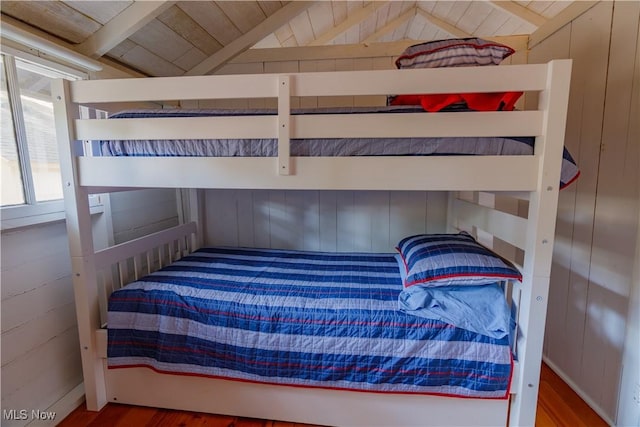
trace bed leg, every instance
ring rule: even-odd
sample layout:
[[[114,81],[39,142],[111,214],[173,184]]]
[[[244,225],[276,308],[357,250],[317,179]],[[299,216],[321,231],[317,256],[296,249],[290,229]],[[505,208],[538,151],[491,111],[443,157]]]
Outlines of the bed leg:
[[[96,340],[94,331],[100,327],[100,314],[97,275],[95,261],[91,219],[87,189],[80,186],[76,179],[78,175],[76,159],[73,149],[76,141],[73,122],[79,115],[79,108],[71,102],[69,81],[58,79],[52,82],[51,90],[54,101],[55,124],[60,156],[60,163],[65,204],[67,233],[68,233],[75,301],[87,408],[96,411],[102,408],[106,403],[106,389],[103,362],[96,351]]]

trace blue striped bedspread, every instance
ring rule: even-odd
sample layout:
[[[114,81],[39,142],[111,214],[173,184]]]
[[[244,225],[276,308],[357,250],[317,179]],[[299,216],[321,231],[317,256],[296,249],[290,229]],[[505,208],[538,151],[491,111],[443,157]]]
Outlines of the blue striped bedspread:
[[[398,310],[398,297],[402,288],[398,265],[393,254],[335,253],[223,248],[204,248],[159,271],[114,292],[109,299],[108,324],[108,368],[147,367],[162,373],[192,375],[262,383],[375,392],[432,394],[484,398],[507,398],[511,378],[512,362],[508,336],[498,340],[439,321],[410,315]]]

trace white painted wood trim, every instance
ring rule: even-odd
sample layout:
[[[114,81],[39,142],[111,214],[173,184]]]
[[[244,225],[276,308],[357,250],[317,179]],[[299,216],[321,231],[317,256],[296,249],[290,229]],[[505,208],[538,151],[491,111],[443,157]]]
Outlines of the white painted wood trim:
[[[90,76],[87,72],[56,62],[38,55],[40,53],[38,50],[31,48],[31,49],[19,43],[4,38],[0,38],[0,52],[24,59],[30,62],[54,69],[59,72],[70,76],[75,79],[86,79]],[[4,24],[5,16],[2,16],[1,21],[3,26]]]
[[[163,118],[150,119],[140,118],[118,119],[79,119],[75,121],[76,139],[101,140],[189,139],[270,138],[367,138],[420,137],[426,135],[433,137],[536,136],[542,134],[542,112],[536,111],[495,112],[477,113],[471,112],[427,114],[423,113],[403,113],[342,115],[338,114],[300,115],[289,116],[289,110],[284,108],[288,102],[280,104],[278,116],[261,115],[255,116]]]
[[[73,121],[79,115],[79,109],[70,102],[70,86],[68,80],[58,79],[51,83],[52,98],[54,106],[55,124],[58,141],[66,216],[66,222],[70,251],[78,327],[81,349],[84,381],[86,388],[87,407],[91,410],[98,410],[106,404],[106,387],[101,358],[96,355],[94,330],[101,327],[98,291],[97,276],[93,255],[94,250],[88,194],[86,188],[81,187],[76,179],[78,175],[77,166],[72,149],[74,142],[72,133]]]
[[[483,206],[478,205],[462,200],[455,200],[453,207],[455,211],[455,217],[459,223],[468,224],[475,226],[517,247],[524,249],[526,246],[526,232],[527,220],[523,218]]]
[[[123,260],[140,254],[152,248],[159,246],[165,243],[187,237],[191,239],[191,235],[197,233],[197,227],[195,222],[189,222],[189,223],[177,226],[126,242],[95,252],[95,265],[97,270],[103,269]]]
[[[496,67],[468,67],[425,69],[315,72],[291,74],[291,96],[338,96],[428,93],[458,93],[544,90],[547,74],[545,63],[529,65],[512,65]],[[99,103],[212,99],[276,98],[278,94],[278,84],[281,74],[246,74],[182,77],[161,77],[145,79],[80,80],[72,83],[72,103]]]
[[[72,46],[42,31],[33,29],[34,28],[8,16],[3,14],[1,18],[0,34],[2,35],[2,39],[8,39],[13,41],[31,51],[46,54],[49,58],[58,60],[70,65],[80,70],[101,71],[103,68],[101,63],[75,51]]]
[[[96,337],[96,352],[98,356],[103,359],[107,359],[108,349],[108,330],[105,328],[100,328],[95,331]]]
[[[257,418],[309,423],[321,425],[348,426],[415,426],[428,420],[429,425],[448,426],[477,425],[481,419],[483,425],[505,425],[508,405],[508,400],[470,399],[459,399],[446,397],[400,394],[355,392],[324,389],[267,385],[192,376],[182,376],[159,374],[145,368],[107,369],[110,401],[146,406],[153,406]],[[169,390],[180,390],[176,393],[166,392]]]
[[[519,200],[525,201],[529,201],[530,194],[526,192],[500,192],[490,191],[488,192],[492,194],[495,196],[499,195],[513,198]]]
[[[297,73],[293,79],[292,96],[358,95],[412,94],[417,92],[423,94],[444,93],[493,92],[513,90],[518,91],[535,91],[544,89],[546,71],[536,65],[510,65],[499,67],[468,67],[446,68],[357,71],[337,71],[329,73]]]
[[[96,58],[102,56],[126,39],[173,5],[176,1],[135,1],[129,6],[104,25],[98,30],[77,46],[76,50],[83,54]]]
[[[204,215],[201,208],[203,190],[199,190],[194,188],[183,190],[183,195],[184,222],[193,222],[196,224],[201,224],[204,219]],[[204,240],[204,227],[198,227],[196,233],[192,234],[191,245],[191,250],[194,251],[202,247]]]
[[[4,71],[6,74],[6,80],[7,100],[10,105],[15,144],[16,154],[18,159],[23,189],[24,202],[28,205],[35,205],[37,202],[35,192],[34,178],[31,166],[30,155],[31,154],[28,146],[27,135],[23,110],[21,92],[19,86],[19,78],[17,72],[16,61],[13,56],[6,56],[3,58],[4,64]]]
[[[292,126],[290,112],[290,89],[291,87],[289,75],[282,75],[278,82],[278,114],[277,127],[278,149],[278,174],[283,175],[290,175],[290,139],[292,132]]]
[[[394,114],[373,114],[343,115],[326,114],[320,115],[302,115],[293,117],[292,138],[316,138],[367,137],[373,138],[396,137],[418,137],[426,135],[435,137],[458,136],[464,137],[479,136],[534,136],[541,135],[542,113],[538,111],[513,111],[515,112],[457,113],[444,113],[432,114],[416,113]]]
[[[331,60],[340,59],[395,57],[400,55],[408,46],[422,42],[418,40],[403,40],[392,42],[385,42],[322,46],[286,47],[272,48],[250,49],[234,58],[230,63],[244,63],[292,61],[319,60],[327,59]],[[485,37],[486,39],[508,45],[518,52],[527,50],[528,35],[517,35],[515,36],[503,36]]]
[[[290,176],[277,175],[277,158],[207,158],[85,157],[77,158],[81,185],[88,186],[130,187],[133,182],[148,188],[310,189],[375,190],[432,190],[436,191],[463,190],[531,191],[535,189],[538,161],[532,156],[463,156],[422,157],[292,157]],[[478,170],[499,170],[510,179],[494,174],[476,174]],[[180,174],[167,174],[166,170],[181,170]]]
[[[531,194],[529,206],[522,289],[520,307],[519,337],[518,344],[519,361],[522,366],[522,382],[511,407],[510,423],[514,425],[533,425],[535,420],[546,315],[548,294],[558,198],[558,190],[571,74],[571,60],[548,62],[549,76],[546,90],[540,94],[539,109],[545,112],[545,136],[536,138],[535,155],[539,162],[539,169],[537,175],[537,190]]]
[[[457,220],[454,214],[455,212],[454,206],[458,197],[458,192],[452,191],[447,192],[447,212],[446,233],[454,233],[459,231],[457,228]]]
[[[241,138],[276,138],[278,134],[277,124],[278,116],[252,116],[250,117],[202,117],[180,118],[158,118],[157,123],[152,123],[147,119],[119,119],[115,120],[103,119],[90,120],[86,119],[75,120],[76,139],[149,139],[176,139],[181,138],[190,139],[216,138],[225,139],[236,137]]]

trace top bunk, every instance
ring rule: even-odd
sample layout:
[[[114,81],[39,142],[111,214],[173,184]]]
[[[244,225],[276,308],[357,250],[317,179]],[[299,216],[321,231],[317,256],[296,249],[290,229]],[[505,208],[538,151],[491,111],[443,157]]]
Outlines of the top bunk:
[[[562,153],[571,67],[571,60],[555,60],[545,64],[361,71],[142,78],[84,81],[56,81],[52,88],[57,130],[62,157],[67,157],[78,185],[93,193],[122,187],[354,190],[444,190],[533,192],[543,188],[557,190],[563,163],[569,162]],[[303,97],[491,93],[497,92],[538,93],[538,104],[535,110],[493,111],[452,110],[430,113],[414,107],[388,107],[307,111],[292,109],[292,100]],[[435,150],[432,155],[419,151],[348,152],[300,154],[300,142],[357,140],[361,147],[369,141],[385,146],[398,141],[408,142],[409,147],[422,138],[443,139],[446,148],[454,138],[477,141],[507,138],[519,141],[530,139],[530,152],[499,152],[483,155]],[[114,150],[118,156],[99,144],[125,144],[131,142],[178,144],[193,141],[241,140],[249,145],[270,141],[273,145],[258,157],[234,150],[222,154],[203,152],[177,154],[170,150],[156,153]],[[176,101],[193,106],[200,100],[264,98],[273,104],[275,108],[241,113],[175,110]],[[130,111],[116,119],[94,114],[80,116],[81,107],[112,112],[140,105],[171,105],[172,109],[152,112]],[[562,172],[563,184],[568,184],[578,174],[576,169]]]

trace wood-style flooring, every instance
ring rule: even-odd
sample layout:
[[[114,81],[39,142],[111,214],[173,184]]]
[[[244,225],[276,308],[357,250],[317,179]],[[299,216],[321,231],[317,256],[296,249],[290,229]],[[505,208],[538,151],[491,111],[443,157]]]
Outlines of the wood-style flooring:
[[[294,427],[307,425],[286,422],[251,419],[237,417],[160,409],[140,407],[116,404],[109,404],[99,412],[89,412],[83,405],[73,412],[58,425],[62,427],[167,427],[171,426],[188,427],[204,426],[211,427]],[[543,363],[537,413],[536,427],[566,426],[571,427],[607,427],[606,423],[566,384],[549,368]]]
[[[582,400],[567,384],[550,369],[547,365],[543,363],[542,367],[540,387],[538,398],[536,422],[536,427],[546,427],[557,426],[604,427],[609,425]]]

